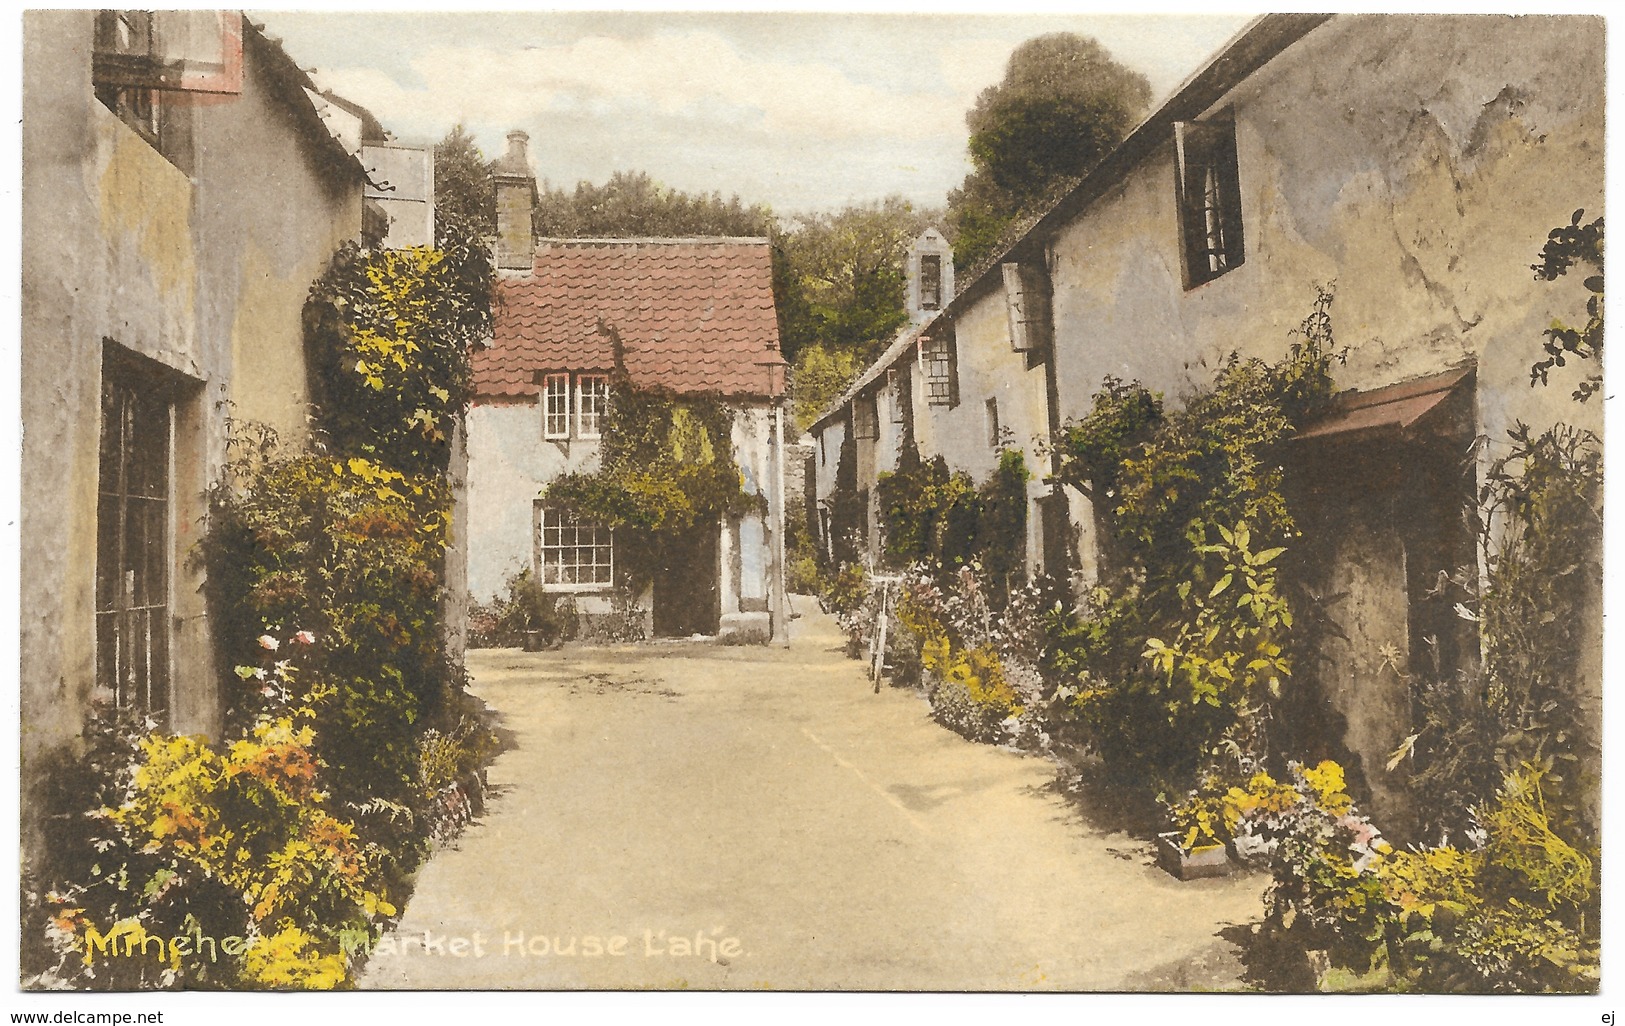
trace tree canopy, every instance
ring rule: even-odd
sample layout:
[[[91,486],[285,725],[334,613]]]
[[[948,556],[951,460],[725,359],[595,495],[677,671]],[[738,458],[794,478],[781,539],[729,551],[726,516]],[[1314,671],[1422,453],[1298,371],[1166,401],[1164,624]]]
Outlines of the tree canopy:
[[[555,188],[544,182],[538,192],[535,214],[535,227],[542,237],[585,238],[768,236],[774,219],[768,207],[760,204],[745,205],[736,194],[725,200],[719,192],[690,194],[658,184],[648,173],[618,171],[601,186],[583,180],[572,189]]]
[[[1148,79],[1116,61],[1096,40],[1072,33],[1054,33],[1036,37],[1019,45],[1009,59],[1003,80],[983,90],[966,117],[973,171],[949,197],[949,223],[954,232],[956,264],[966,269],[991,253],[1014,223],[1038,211],[1055,192],[1070,185],[1102,159],[1144,115],[1151,99]]]
[[[469,234],[480,237],[495,233],[495,197],[490,163],[462,125],[458,124],[434,147],[434,187],[437,225],[441,226],[437,234],[443,236],[449,230],[461,224]]]

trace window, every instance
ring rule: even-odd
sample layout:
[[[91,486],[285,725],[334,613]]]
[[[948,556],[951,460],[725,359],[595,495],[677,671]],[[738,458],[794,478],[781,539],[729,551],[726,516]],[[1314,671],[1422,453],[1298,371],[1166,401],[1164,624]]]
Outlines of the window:
[[[942,257],[938,254],[921,254],[920,259],[920,306],[922,310],[939,310],[942,304]]]
[[[591,439],[600,438],[602,418],[607,408],[608,396],[608,377],[601,374],[585,374],[577,376],[577,386],[578,438]]]
[[[1002,439],[1000,427],[997,399],[991,397],[985,400],[985,422],[987,431],[988,443],[991,447],[996,449],[1000,447]]]
[[[538,503],[535,508],[537,538],[535,554],[544,586],[556,590],[582,590],[604,588],[613,584],[613,532],[608,528],[578,520],[568,512],[547,508]]]
[[[872,393],[868,395],[856,397],[853,402],[854,437],[861,439],[879,439],[879,430],[877,408],[877,396]]]
[[[98,492],[95,615],[97,684],[111,693],[117,706],[157,714],[169,709],[170,667],[171,462],[173,406],[151,382],[111,351],[104,362]]]
[[[544,439],[568,439],[570,435],[570,412],[569,375],[562,373],[543,375],[543,397]]]
[[[954,355],[952,337],[945,333],[924,338],[921,345],[920,358],[924,371],[926,400],[929,405],[953,406],[956,400]]]
[[[1175,133],[1178,180],[1178,197],[1187,289],[1214,279],[1244,262],[1239,179],[1233,120],[1179,123]]]
[[[153,146],[159,147],[159,125],[156,89],[139,83],[156,79],[159,67],[153,11],[104,10],[97,14],[93,66],[96,97]]]

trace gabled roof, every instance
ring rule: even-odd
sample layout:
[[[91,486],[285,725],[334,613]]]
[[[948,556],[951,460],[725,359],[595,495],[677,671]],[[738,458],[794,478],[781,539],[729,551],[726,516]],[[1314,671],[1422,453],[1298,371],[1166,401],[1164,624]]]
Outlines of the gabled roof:
[[[1197,119],[1222,98],[1298,40],[1329,19],[1331,14],[1272,13],[1256,17],[1176,89],[1174,94],[1129,133],[1122,142],[1039,215],[1025,219],[1017,237],[968,270],[938,323],[946,327],[988,290],[1002,286],[1001,263],[1041,257],[1043,247],[1054,234],[1122,180],[1144,159],[1171,140],[1175,123]]]
[[[612,239],[542,240],[537,246],[531,273],[498,278],[492,343],[472,356],[476,398],[518,398],[538,395],[537,372],[611,370],[615,361],[611,330],[623,343],[626,370],[636,386],[740,396],[777,396],[784,391],[784,373],[772,287],[771,249],[766,238],[721,238],[713,239]]]

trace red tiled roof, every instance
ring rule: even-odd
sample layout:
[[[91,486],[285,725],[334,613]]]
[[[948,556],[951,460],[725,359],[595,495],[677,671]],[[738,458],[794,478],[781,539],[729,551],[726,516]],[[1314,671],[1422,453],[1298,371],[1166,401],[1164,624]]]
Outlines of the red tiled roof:
[[[783,392],[784,375],[772,289],[771,252],[766,239],[688,240],[545,240],[537,246],[532,273],[499,278],[492,344],[472,356],[476,397],[535,396],[537,371],[610,370],[614,347],[599,323],[615,329],[624,344],[627,372],[637,386],[663,386],[681,392],[713,391],[730,395],[775,396]]]

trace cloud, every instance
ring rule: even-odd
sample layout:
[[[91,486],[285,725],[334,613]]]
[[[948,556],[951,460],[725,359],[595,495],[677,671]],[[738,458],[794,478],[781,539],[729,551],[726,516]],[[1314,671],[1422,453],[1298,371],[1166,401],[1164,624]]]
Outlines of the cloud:
[[[828,62],[757,59],[715,32],[691,31],[632,38],[589,36],[565,44],[513,50],[452,46],[436,47],[413,58],[411,66],[423,87],[406,86],[375,68],[334,69],[320,74],[323,84],[371,108],[388,121],[449,125],[457,121],[520,124],[545,120],[549,110],[591,110],[640,120],[649,116],[725,122],[736,130],[834,141],[867,138],[919,139],[960,130],[962,111],[954,96],[889,91],[858,81]]]

